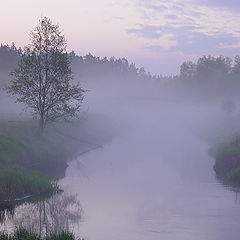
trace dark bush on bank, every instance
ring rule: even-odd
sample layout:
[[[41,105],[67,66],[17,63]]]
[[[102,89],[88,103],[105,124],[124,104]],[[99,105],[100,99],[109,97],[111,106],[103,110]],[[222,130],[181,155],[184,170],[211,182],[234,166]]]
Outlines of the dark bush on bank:
[[[240,185],[240,168],[235,168],[237,169],[233,169],[228,173],[228,177],[230,181],[235,183],[239,185]]]

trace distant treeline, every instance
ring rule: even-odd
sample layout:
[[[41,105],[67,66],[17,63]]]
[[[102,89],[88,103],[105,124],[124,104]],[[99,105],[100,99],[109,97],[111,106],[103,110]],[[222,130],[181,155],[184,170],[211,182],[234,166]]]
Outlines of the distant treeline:
[[[94,56],[90,53],[84,56],[77,56],[73,50],[69,55],[72,65],[72,70],[79,76],[86,78],[96,78],[96,76],[99,78],[105,77],[124,78],[142,79],[149,80],[160,80],[164,78],[170,78],[172,77],[167,77],[152,75],[148,71],[148,74],[143,67],[137,68],[134,63],[129,63],[126,58],[118,58],[113,57],[109,58],[105,57],[102,58]],[[19,54],[20,54],[24,51],[20,48],[16,48],[13,42],[11,46],[1,44],[0,49],[0,71],[10,71],[17,66]]]
[[[189,62],[185,62],[181,65],[179,78],[185,80],[196,80],[207,81],[213,79],[222,80],[231,79],[235,79],[240,80],[240,56],[236,56],[234,60],[228,57],[220,56],[216,57],[212,56],[208,55],[210,56],[204,56],[198,59],[197,63]]]
[[[8,71],[11,69],[12,69],[17,66],[19,54],[23,51],[22,50],[21,48],[17,49],[14,44],[10,45],[12,46],[6,45],[1,44],[0,49],[0,71]]]
[[[218,88],[219,93],[225,91],[226,89],[230,92],[240,88],[240,56],[236,56],[234,60],[228,57],[220,56],[217,57],[213,56],[204,56],[199,58],[196,63],[192,62],[184,62],[180,67],[180,71],[178,75],[172,76],[153,75],[145,70],[143,67],[137,68],[134,63],[129,63],[126,58],[117,58],[113,57],[109,58],[105,57],[102,58],[94,56],[90,53],[84,56],[79,56],[73,51],[69,53],[72,64],[72,70],[80,80],[90,79],[111,81],[116,80],[145,80],[140,82],[161,83],[157,86],[169,86],[179,90],[179,86],[184,88],[195,87],[200,85],[204,86],[208,85],[211,89],[211,92]],[[7,80],[8,74],[13,68],[17,66],[19,54],[20,54],[24,51],[20,48],[16,48],[14,44],[10,45],[0,45],[0,85]]]

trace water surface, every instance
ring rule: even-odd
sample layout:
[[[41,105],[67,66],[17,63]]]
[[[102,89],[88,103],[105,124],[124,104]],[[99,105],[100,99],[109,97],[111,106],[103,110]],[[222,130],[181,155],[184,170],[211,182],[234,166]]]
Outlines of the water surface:
[[[16,207],[14,216],[9,216],[0,229],[10,230],[21,224],[39,229],[43,234],[51,228],[57,230],[64,228],[72,230],[79,236],[92,240],[154,240],[158,239],[169,240],[236,240],[240,234],[240,201],[237,193],[225,187],[216,180],[213,168],[214,160],[207,154],[210,146],[208,139],[212,130],[216,128],[213,132],[217,133],[218,122],[223,118],[222,114],[215,105],[176,103],[167,103],[157,100],[121,101],[123,100],[108,101],[104,100],[94,104],[91,111],[103,113],[110,118],[115,125],[117,134],[113,140],[99,148],[82,155],[70,163],[66,173],[66,177],[59,181],[64,191],[64,195],[32,204],[27,204]]]
[[[143,102],[139,101],[124,105],[120,103],[114,108],[110,107],[108,112],[105,107],[104,111],[118,121],[121,120],[125,127],[120,135],[111,142],[101,148],[81,156],[70,164],[67,170],[65,178],[60,182],[66,191],[77,193],[84,210],[84,219],[80,228],[74,230],[89,239],[96,240],[154,240],[158,239],[171,240],[215,240],[236,239],[240,234],[239,224],[240,220],[240,205],[236,194],[222,186],[216,179],[213,169],[214,160],[208,154],[209,145],[205,139],[201,137],[201,126],[218,117],[219,112],[214,108],[208,106],[172,103],[167,105],[155,101]]]

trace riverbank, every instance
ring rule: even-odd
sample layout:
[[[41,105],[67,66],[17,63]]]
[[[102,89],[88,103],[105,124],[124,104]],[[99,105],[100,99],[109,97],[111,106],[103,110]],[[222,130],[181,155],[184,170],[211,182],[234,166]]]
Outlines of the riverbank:
[[[1,166],[0,171],[0,181],[1,185],[0,192],[1,202],[14,201],[18,201],[42,194],[52,194],[60,191],[59,187],[57,183],[48,179],[47,177],[36,172],[30,171],[18,166],[8,167],[3,169]]]
[[[18,121],[0,121],[0,169],[1,183],[0,200],[21,198],[25,196],[39,194],[44,194],[56,191],[58,188],[54,181],[64,176],[68,161],[73,159],[82,153],[98,147],[108,141],[113,137],[113,133],[106,128],[106,121],[103,117],[91,115],[83,119],[77,120],[70,123],[63,122],[52,124],[47,127],[41,136],[38,132],[38,123],[32,120]],[[95,123],[98,119],[98,125]]]
[[[215,159],[214,169],[217,177],[220,180],[225,184],[239,187],[240,185],[240,141],[239,137],[238,137],[233,140],[220,144],[216,145],[209,150],[210,155],[214,157]]]

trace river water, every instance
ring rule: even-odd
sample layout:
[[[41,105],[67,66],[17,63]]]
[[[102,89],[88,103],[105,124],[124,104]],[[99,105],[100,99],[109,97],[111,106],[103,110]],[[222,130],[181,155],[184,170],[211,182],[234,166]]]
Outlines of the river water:
[[[130,101],[124,105],[122,101],[114,102],[109,101],[107,105],[100,102],[92,110],[105,114],[115,122],[118,134],[112,141],[97,149],[82,155],[70,163],[64,179],[59,181],[66,194],[76,194],[75,199],[68,198],[68,201],[73,202],[79,209],[76,199],[80,201],[83,212],[80,224],[72,224],[73,230],[77,235],[92,240],[224,240],[237,240],[240,236],[240,203],[237,193],[228,189],[218,182],[215,176],[213,168],[214,160],[208,154],[209,145],[206,135],[222,116],[216,107],[204,104],[163,103],[155,100],[142,101],[138,99],[137,101]],[[18,207],[15,212],[21,223],[32,217],[26,216],[26,211],[33,213],[36,219],[41,219],[43,206],[38,204],[37,213],[28,205],[24,207]],[[73,216],[67,212],[56,218],[59,225],[60,219],[65,223],[67,213],[75,221],[78,216]],[[65,206],[63,198],[59,201],[61,214]],[[52,202],[47,203],[50,209],[57,202],[54,198]],[[19,216],[25,214],[25,218]],[[36,222],[32,221],[39,228]]]
[[[124,126],[117,137],[111,142],[98,149],[86,154],[71,162],[66,172],[66,176],[60,183],[65,190],[76,193],[81,202],[84,212],[84,217],[80,227],[74,229],[80,235],[93,240],[154,240],[158,239],[169,240],[214,240],[237,239],[240,235],[240,203],[238,199],[238,194],[226,188],[216,180],[213,168],[214,160],[208,154],[209,145],[204,137],[208,123],[216,121],[221,114],[212,106],[178,104],[176,103],[164,104],[154,101],[143,102],[139,101],[123,105],[119,104],[105,112],[117,120],[124,122]]]

